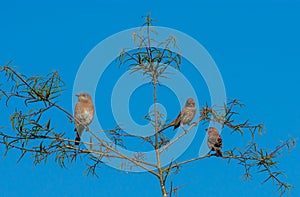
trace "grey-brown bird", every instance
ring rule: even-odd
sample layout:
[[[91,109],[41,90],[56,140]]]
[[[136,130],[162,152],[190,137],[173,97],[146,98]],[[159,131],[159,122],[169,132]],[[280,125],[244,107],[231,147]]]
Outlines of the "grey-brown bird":
[[[219,132],[216,128],[212,127],[208,127],[210,128],[206,129],[207,133],[208,133],[207,144],[210,150],[216,152],[216,156],[221,157],[222,157],[222,151],[221,153],[222,145],[222,140],[221,136]]]
[[[180,126],[182,127],[184,125],[189,125],[191,121],[192,121],[194,117],[196,112],[196,108],[194,99],[193,98],[189,98],[186,102],[184,107],[181,111],[177,117],[177,118],[167,125],[162,129],[157,132],[159,133],[168,128],[174,126],[173,130],[174,130]]]
[[[78,98],[78,102],[76,103],[74,115],[76,128],[75,127],[76,134],[75,145],[79,145],[80,139],[81,136],[84,130],[92,121],[94,117],[94,105],[91,97],[88,93],[84,92],[83,92],[76,95]]]

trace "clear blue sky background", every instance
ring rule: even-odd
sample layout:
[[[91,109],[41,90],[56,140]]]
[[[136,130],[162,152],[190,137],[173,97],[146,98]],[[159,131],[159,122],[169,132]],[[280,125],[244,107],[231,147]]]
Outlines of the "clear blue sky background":
[[[0,65],[12,59],[26,75],[45,74],[53,70],[59,70],[67,85],[60,104],[72,112],[72,86],[77,70],[83,59],[94,46],[107,37],[122,30],[138,26],[142,23],[141,17],[151,11],[152,17],[158,20],[157,25],[169,27],[185,32],[203,44],[218,65],[225,83],[228,97],[241,99],[248,107],[242,111],[245,118],[251,118],[253,123],[265,122],[267,130],[266,135],[258,140],[261,145],[272,148],[290,135],[298,138],[300,129],[299,90],[300,56],[300,33],[299,23],[300,15],[300,1],[296,0],[232,1],[144,1],[100,1],[92,0],[87,2],[77,1],[64,2],[55,0],[45,3],[38,1],[13,1],[0,1]],[[79,162],[70,166],[66,169],[62,169],[50,159],[46,165],[33,166],[31,160],[27,156],[17,165],[18,152],[12,152],[5,158],[0,160],[0,196],[143,196],[161,196],[157,180],[151,175],[144,173],[134,173],[126,174],[104,165],[98,172],[100,179],[84,176],[85,165]],[[179,192],[179,196],[275,196],[275,187],[272,183],[260,184],[264,176],[254,174],[253,180],[249,182],[240,180],[243,168],[232,162],[229,166],[226,161],[212,158],[185,166],[173,179],[176,186],[185,185]],[[287,173],[287,181],[296,186],[290,196],[300,196],[300,188],[299,147],[281,158],[280,165]],[[239,135],[229,135],[225,130],[222,134],[224,138],[224,149],[240,145]],[[194,143],[182,158],[187,158],[196,156],[198,147],[203,135],[198,135]],[[57,122],[57,127],[69,132],[72,137],[73,125]],[[9,119],[6,112],[0,115],[0,124],[8,124]],[[137,104],[143,106],[136,97],[143,95],[142,90],[134,95]],[[178,109],[170,111],[170,118],[176,116]],[[206,94],[198,105],[205,104]],[[1,146],[0,154],[3,155],[4,150]],[[197,94],[201,96],[201,89]],[[245,138],[240,142],[246,142]]]

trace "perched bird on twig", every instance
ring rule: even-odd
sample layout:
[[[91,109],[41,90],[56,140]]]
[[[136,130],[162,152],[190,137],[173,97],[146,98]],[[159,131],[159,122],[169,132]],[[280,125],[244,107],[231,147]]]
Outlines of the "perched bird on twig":
[[[189,98],[186,102],[186,103],[184,107],[177,117],[177,118],[160,130],[157,132],[159,133],[168,128],[174,126],[174,130],[180,126],[187,125],[187,124],[189,125],[191,121],[192,121],[194,117],[196,112],[196,108],[194,99],[193,98]]]
[[[213,127],[210,127],[207,129],[206,130],[208,134],[207,144],[210,150],[212,151],[216,151],[216,156],[221,157],[222,157],[222,151],[221,153],[222,145],[222,139],[220,135],[218,130],[217,129]]]
[[[81,136],[84,130],[92,121],[94,117],[94,105],[91,96],[87,93],[83,92],[76,95],[78,98],[78,102],[77,102],[75,107],[75,111],[74,115],[76,128],[75,127],[76,134],[75,145],[79,145],[80,139]]]

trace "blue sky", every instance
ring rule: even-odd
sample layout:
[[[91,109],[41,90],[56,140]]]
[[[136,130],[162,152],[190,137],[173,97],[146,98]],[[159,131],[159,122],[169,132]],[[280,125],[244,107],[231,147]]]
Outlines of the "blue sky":
[[[298,104],[300,99],[299,86],[300,62],[299,58],[300,34],[299,22],[300,14],[300,2],[296,0],[253,1],[249,2],[233,1],[150,1],[100,1],[92,0],[85,4],[81,1],[63,2],[54,0],[46,3],[30,1],[0,1],[0,65],[12,59],[19,70],[29,75],[44,74],[57,69],[66,83],[66,90],[63,94],[60,104],[72,112],[72,89],[77,70],[85,57],[92,48],[107,37],[122,30],[138,26],[142,23],[141,17],[150,11],[153,18],[157,19],[157,25],[177,29],[193,37],[204,46],[216,62],[224,80],[228,97],[240,99],[247,107],[241,111],[245,119],[250,118],[253,123],[265,122],[267,134],[257,140],[262,146],[273,148],[282,140],[288,139],[289,135],[298,138],[300,129],[300,113]],[[124,173],[103,165],[98,172],[99,178],[86,177],[83,173],[86,166],[78,161],[66,169],[62,169],[50,159],[46,165],[33,166],[30,157],[26,157],[17,165],[18,152],[12,152],[5,158],[0,160],[0,174],[1,196],[57,196],[160,196],[158,181],[151,175],[144,173]],[[213,158],[187,165],[182,169],[180,174],[173,177],[174,183],[178,186],[185,185],[179,192],[179,196],[275,196],[275,187],[272,183],[260,184],[264,177],[256,174],[250,183],[239,179],[243,169],[232,162],[229,166],[226,161]],[[298,162],[300,158],[298,147],[289,154],[281,158],[280,165],[287,175],[287,181],[296,186],[290,196],[300,196],[299,184],[300,172]],[[224,149],[247,142],[244,136],[241,141],[239,135],[230,135],[223,130]],[[194,157],[203,137],[199,128],[195,141],[181,158]],[[198,106],[203,104],[209,99],[205,85],[201,80],[196,94],[202,98]],[[56,127],[70,132],[69,136],[73,135],[73,125],[60,122],[57,114],[53,112],[53,119],[58,121]],[[139,96],[143,96],[146,89],[142,88],[132,96],[132,102],[137,104],[138,108],[145,109],[147,104],[139,101]],[[161,102],[169,103],[168,96],[175,96],[162,90]],[[132,106],[131,111],[137,122],[142,113]],[[7,125],[9,119],[5,109],[0,121]],[[176,109],[169,109],[170,118],[175,117],[179,109],[178,104]],[[104,122],[109,126],[113,124],[112,120],[108,119]],[[191,75],[191,81],[196,83],[198,78]],[[100,108],[105,104],[96,101],[96,105]],[[183,71],[189,74],[189,63]],[[0,155],[5,151],[1,146]],[[109,83],[103,88],[110,88]],[[99,83],[97,91],[101,90]]]

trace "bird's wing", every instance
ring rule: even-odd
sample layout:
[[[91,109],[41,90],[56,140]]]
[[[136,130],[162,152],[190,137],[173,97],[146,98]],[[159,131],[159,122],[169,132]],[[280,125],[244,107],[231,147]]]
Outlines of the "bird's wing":
[[[219,135],[216,140],[215,147],[218,149],[222,149],[222,139],[220,135]]]
[[[81,111],[80,103],[76,103],[75,108],[74,112],[75,110],[74,115],[75,118],[74,121],[77,128],[79,126],[79,122],[76,120],[79,120],[80,122],[78,115],[79,113],[80,115]]]
[[[79,124],[79,122],[84,120],[82,120],[83,118],[83,117],[79,115],[83,113],[83,106],[82,108],[81,103],[77,103],[75,107],[75,112],[74,114],[75,120],[74,120],[76,128],[76,131],[79,135],[80,137],[84,129],[84,126]]]
[[[207,141],[208,146],[210,149],[214,148],[217,140],[217,136],[213,135],[209,135]]]
[[[174,129],[172,130],[174,130],[180,126],[180,124],[182,116],[182,112],[180,112],[176,119],[172,122],[174,126]]]

